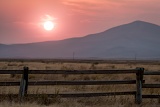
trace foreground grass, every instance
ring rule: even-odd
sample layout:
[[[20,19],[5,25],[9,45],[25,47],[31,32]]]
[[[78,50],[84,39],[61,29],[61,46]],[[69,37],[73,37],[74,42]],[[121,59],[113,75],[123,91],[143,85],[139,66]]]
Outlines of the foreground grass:
[[[46,96],[42,96],[44,97],[32,98],[28,98],[22,103],[18,103],[18,99],[9,97],[4,98],[0,96],[0,107],[11,107],[9,106],[16,107],[46,107],[44,106],[51,107],[85,107],[130,107],[159,107],[160,105],[160,99],[143,99],[143,101],[141,105],[136,105],[134,101],[135,100],[134,96],[118,96],[106,97],[84,98],[58,98],[60,97],[53,98],[49,98]],[[23,69],[23,66],[27,66],[31,69],[42,70],[49,70],[53,69],[60,70],[78,70],[99,69],[133,69],[137,67],[143,67],[147,70],[153,71],[160,71],[160,64],[159,62],[155,63],[122,63],[100,63],[96,62],[86,63],[70,63],[64,62],[66,63],[60,62],[28,62],[30,61],[25,62],[21,62],[3,61],[5,62],[0,62],[0,69],[5,69],[3,70],[11,69],[9,70],[18,69]],[[46,94],[60,93],[73,92],[107,92],[124,91],[128,91],[135,90],[136,89],[135,85],[106,85],[92,86],[88,85],[88,86],[83,85],[81,86],[29,86],[28,93],[31,94],[37,94],[41,93]],[[64,75],[29,75],[29,80],[36,80],[34,81],[43,80],[97,80],[130,80],[135,79],[135,75],[129,74],[122,75],[120,74],[118,75]],[[2,86],[0,89],[0,94],[17,94],[19,90],[19,87],[8,87]],[[0,81],[20,81],[21,75],[5,75],[1,76]],[[159,76],[145,76],[144,79],[145,79],[147,83],[159,83],[160,81],[160,80]],[[143,94],[160,94],[160,90],[158,89],[143,89]]]
[[[130,99],[124,96],[120,96],[122,97],[108,97],[110,98],[106,97],[90,98],[88,100],[88,98],[68,99],[61,99],[61,101],[59,102],[53,103],[49,105],[43,105],[36,102],[32,102],[16,103],[14,102],[4,101],[0,103],[0,107],[159,107],[160,105],[157,101],[158,100],[147,100],[143,101],[143,103],[139,105],[135,104],[132,99]]]

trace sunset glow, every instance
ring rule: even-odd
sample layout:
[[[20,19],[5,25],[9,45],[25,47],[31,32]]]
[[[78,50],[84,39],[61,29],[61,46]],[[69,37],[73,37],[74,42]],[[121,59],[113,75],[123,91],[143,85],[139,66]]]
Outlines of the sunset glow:
[[[104,31],[116,26],[132,22],[138,20],[149,22],[155,24],[160,25],[159,17],[160,12],[156,10],[160,10],[160,0],[34,0],[30,1],[24,0],[9,0],[1,0],[0,5],[0,15],[1,13],[0,22],[0,43],[12,44],[17,43],[28,43],[33,42],[61,40],[69,38],[80,37]],[[11,37],[13,39],[7,39]]]
[[[43,26],[44,26],[44,29],[49,31],[53,29],[55,25],[54,24],[52,21],[46,21]]]

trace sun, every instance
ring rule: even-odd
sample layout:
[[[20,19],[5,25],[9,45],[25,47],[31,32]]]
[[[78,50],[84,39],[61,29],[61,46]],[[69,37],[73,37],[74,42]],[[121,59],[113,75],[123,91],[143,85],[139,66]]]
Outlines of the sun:
[[[49,31],[53,29],[55,26],[55,24],[51,21],[47,21],[43,23],[45,24],[43,25],[45,30]]]

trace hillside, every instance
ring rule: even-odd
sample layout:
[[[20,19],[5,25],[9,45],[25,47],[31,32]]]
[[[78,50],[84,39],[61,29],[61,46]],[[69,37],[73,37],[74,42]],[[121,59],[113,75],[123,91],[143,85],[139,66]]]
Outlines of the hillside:
[[[160,58],[160,50],[158,46],[160,45],[160,26],[151,23],[140,21],[136,21],[131,23],[123,25],[122,25],[112,28],[100,33],[87,35],[87,36],[77,38],[73,38],[57,41],[51,41],[35,43],[24,44],[20,44],[6,45],[0,44],[0,58],[72,58],[74,51],[76,59],[77,58],[89,58],[93,57],[100,58],[134,58],[135,56],[138,58]]]

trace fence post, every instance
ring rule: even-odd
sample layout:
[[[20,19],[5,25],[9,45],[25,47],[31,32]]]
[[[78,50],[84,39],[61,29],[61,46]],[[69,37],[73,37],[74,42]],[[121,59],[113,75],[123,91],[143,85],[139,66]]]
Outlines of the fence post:
[[[29,68],[28,67],[24,67],[23,70],[22,78],[20,84],[19,94],[20,100],[27,94],[28,86],[28,74]]]
[[[135,68],[139,71],[136,73],[136,85],[137,89],[136,94],[136,102],[137,104],[141,104],[142,100],[142,86],[143,80],[144,68]]]

